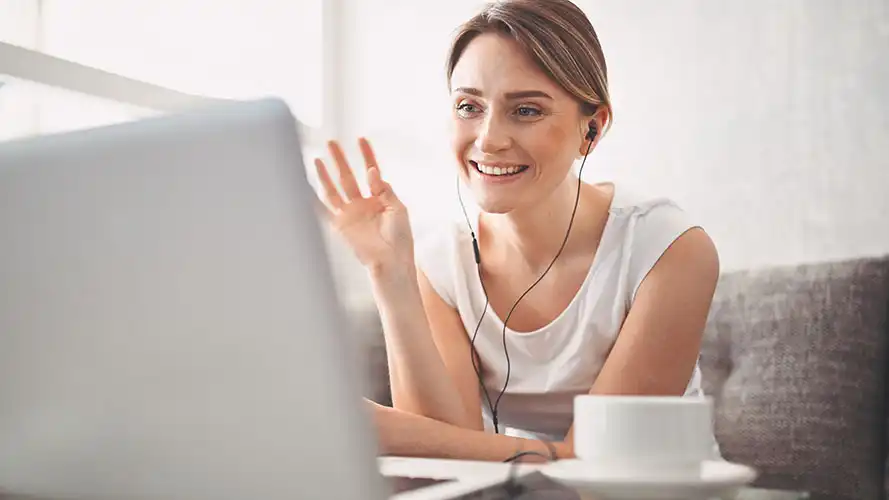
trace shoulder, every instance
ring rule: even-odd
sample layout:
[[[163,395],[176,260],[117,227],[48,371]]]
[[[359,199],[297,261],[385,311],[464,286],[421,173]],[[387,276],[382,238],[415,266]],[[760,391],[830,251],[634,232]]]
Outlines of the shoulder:
[[[624,223],[626,232],[623,243],[627,255],[626,268],[630,286],[629,302],[633,302],[640,286],[651,274],[670,274],[682,279],[693,279],[697,276],[708,281],[719,273],[718,255],[715,245],[695,216],[687,211],[674,200],[668,197],[656,196],[635,191],[624,190],[615,192],[615,200],[612,207],[612,215]]]
[[[449,305],[454,306],[456,302],[457,275],[462,272],[466,259],[471,258],[472,250],[472,240],[468,229],[464,223],[448,221],[433,229],[427,230],[417,236],[415,246],[415,260],[418,271],[423,275],[436,293]]]
[[[417,234],[415,238],[415,255],[419,262],[431,264],[446,258],[450,259],[454,257],[454,253],[462,246],[471,245],[471,235],[465,223],[460,223],[456,221],[448,221],[437,225],[433,228],[429,228]]]
[[[672,198],[626,186],[619,186],[614,189],[614,196],[611,207],[611,213],[617,217],[637,219],[643,219],[647,221],[658,219],[663,223],[667,219],[677,220],[690,217],[688,213]]]

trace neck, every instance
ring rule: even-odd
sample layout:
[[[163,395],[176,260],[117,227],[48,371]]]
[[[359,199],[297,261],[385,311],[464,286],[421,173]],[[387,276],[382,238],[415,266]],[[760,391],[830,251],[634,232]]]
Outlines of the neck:
[[[497,236],[487,238],[495,254],[506,253],[513,259],[518,255],[529,268],[539,271],[550,264],[565,240],[577,198],[578,180],[576,176],[570,175],[546,200],[530,209],[512,211],[506,214],[484,214],[484,222],[488,230],[484,232]],[[590,223],[599,219],[603,209],[604,198],[598,189],[585,184],[580,184],[580,196],[568,239],[562,252],[560,259],[577,251],[582,251],[597,244],[597,238],[592,234],[598,225]]]

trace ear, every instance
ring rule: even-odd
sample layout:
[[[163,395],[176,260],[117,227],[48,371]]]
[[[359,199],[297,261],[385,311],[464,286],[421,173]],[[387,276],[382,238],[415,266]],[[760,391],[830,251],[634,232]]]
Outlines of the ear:
[[[578,158],[583,158],[593,147],[599,138],[600,130],[595,120],[588,120],[582,128],[583,139],[578,150]]]
[[[604,106],[599,106],[595,113],[584,122],[582,126],[582,134],[583,138],[578,151],[579,158],[581,158],[594,148],[601,138],[603,134],[604,129],[610,118],[610,111]],[[594,135],[592,141],[592,145],[588,134],[591,126],[594,127]]]

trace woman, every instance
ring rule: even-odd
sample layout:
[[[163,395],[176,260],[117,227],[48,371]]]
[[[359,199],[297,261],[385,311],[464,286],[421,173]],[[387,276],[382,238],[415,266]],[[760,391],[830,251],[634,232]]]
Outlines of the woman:
[[[719,272],[717,253],[708,235],[669,200],[642,198],[612,184],[586,184],[571,169],[594,149],[612,119],[605,62],[596,34],[583,12],[567,0],[508,0],[490,5],[460,28],[446,65],[452,103],[453,149],[459,183],[470,189],[482,211],[478,219],[444,231],[415,248],[406,209],[386,181],[366,139],[360,141],[371,193],[362,195],[339,145],[330,143],[340,191],[320,158],[315,162],[326,200],[327,216],[367,267],[385,331],[394,408],[368,403],[374,412],[383,453],[503,461],[521,449],[549,457],[572,457],[572,400],[578,393],[701,396],[700,372],[697,363],[702,334]]]

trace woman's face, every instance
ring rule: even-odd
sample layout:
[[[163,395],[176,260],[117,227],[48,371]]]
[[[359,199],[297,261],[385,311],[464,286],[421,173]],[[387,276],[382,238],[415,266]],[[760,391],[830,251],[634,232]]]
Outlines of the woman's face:
[[[566,179],[574,160],[586,150],[584,141],[589,119],[581,114],[578,101],[543,73],[521,50],[512,39],[496,34],[484,34],[475,38],[466,48],[454,69],[451,82],[453,137],[452,145],[463,180],[470,186],[482,210],[491,213],[506,213],[518,208],[532,207],[549,196]]]

